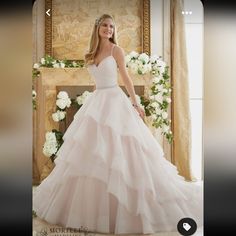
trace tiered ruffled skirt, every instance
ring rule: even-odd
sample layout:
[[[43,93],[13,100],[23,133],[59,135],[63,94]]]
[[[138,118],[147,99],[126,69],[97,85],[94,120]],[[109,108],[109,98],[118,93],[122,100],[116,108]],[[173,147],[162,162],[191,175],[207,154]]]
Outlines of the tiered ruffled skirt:
[[[168,231],[176,231],[178,221],[182,218],[189,217],[194,219],[198,226],[202,225],[203,213],[202,188],[185,181],[183,177],[178,174],[176,167],[164,158],[162,149],[148,128],[144,123],[121,88],[115,87],[104,89],[95,90],[82,107],[75,115],[73,121],[63,136],[64,142],[58,152],[58,156],[55,160],[56,165],[49,176],[37,187],[33,199],[33,208],[39,217],[50,223],[78,229],[84,227],[93,232],[122,234],[137,233],[150,233]]]

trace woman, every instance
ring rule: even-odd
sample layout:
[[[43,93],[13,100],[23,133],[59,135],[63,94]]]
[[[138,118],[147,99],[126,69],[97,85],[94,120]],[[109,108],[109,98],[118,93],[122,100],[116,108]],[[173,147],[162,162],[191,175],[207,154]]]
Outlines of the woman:
[[[105,14],[96,20],[91,39],[89,52],[85,56],[85,61],[89,64],[94,64],[97,68],[101,62],[106,59],[110,59],[110,56],[114,58],[117,64],[120,73],[123,79],[126,88],[131,98],[132,103],[135,108],[143,119],[144,115],[144,111],[138,104],[136,100],[134,88],[132,81],[129,76],[127,72],[124,57],[124,53],[123,49],[117,46],[116,32],[112,17],[106,14]],[[114,84],[116,84],[116,80],[115,82]]]
[[[177,225],[180,219],[188,217],[192,218],[197,222],[198,226],[202,224],[202,194],[201,189],[190,183],[185,181],[183,177],[178,174],[176,167],[164,158],[163,150],[143,121],[144,112],[136,101],[133,84],[126,70],[123,50],[116,44],[116,31],[114,21],[110,15],[105,14],[98,18],[95,22],[91,38],[89,51],[85,56],[88,69],[96,84],[96,89],[75,115],[73,121],[63,136],[64,142],[59,151],[55,160],[56,165],[50,175],[37,187],[33,202],[34,209],[39,217],[51,223],[73,228],[85,228],[92,232],[123,234],[136,233],[148,234],[157,232],[176,231]],[[117,66],[130,97],[131,101],[117,84]]]

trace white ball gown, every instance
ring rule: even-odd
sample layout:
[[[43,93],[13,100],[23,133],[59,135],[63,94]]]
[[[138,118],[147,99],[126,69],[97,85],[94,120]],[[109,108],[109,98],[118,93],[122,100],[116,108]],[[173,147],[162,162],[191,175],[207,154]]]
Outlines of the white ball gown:
[[[165,159],[163,150],[130,102],[129,98],[118,85],[117,78],[117,65],[114,57],[110,55],[101,61],[99,65],[90,65],[88,69],[96,83],[96,89],[74,116],[73,120],[63,136],[64,142],[58,152],[58,156],[55,160],[55,166],[51,173],[36,188],[33,198],[33,207],[39,218],[43,219],[50,223],[77,229],[86,228],[91,232],[95,232],[121,234],[140,233],[146,234],[158,232],[177,231],[177,224],[180,219],[187,217],[193,218],[198,226],[202,225],[203,209],[202,191],[200,187],[186,181],[179,175],[176,167]]]

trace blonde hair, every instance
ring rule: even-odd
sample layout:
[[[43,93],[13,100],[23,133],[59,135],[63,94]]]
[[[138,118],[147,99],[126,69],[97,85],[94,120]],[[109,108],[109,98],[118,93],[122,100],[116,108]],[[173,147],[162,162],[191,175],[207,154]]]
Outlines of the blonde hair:
[[[94,26],[93,27],[92,34],[90,40],[89,49],[88,53],[85,54],[85,63],[88,64],[93,64],[94,62],[94,58],[98,50],[98,48],[100,41],[99,32],[99,28],[102,22],[106,19],[110,19],[114,22],[113,17],[107,14],[103,14],[102,16],[95,20]],[[116,33],[116,28],[114,23],[114,30],[112,37],[108,40],[115,44],[117,44]]]

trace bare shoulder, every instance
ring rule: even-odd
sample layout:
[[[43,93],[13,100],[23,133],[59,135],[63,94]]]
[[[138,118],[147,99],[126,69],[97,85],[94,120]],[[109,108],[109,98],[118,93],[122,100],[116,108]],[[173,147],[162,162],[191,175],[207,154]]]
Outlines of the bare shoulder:
[[[115,45],[113,50],[113,54],[116,59],[118,60],[124,58],[125,53],[123,48],[117,45]]]

